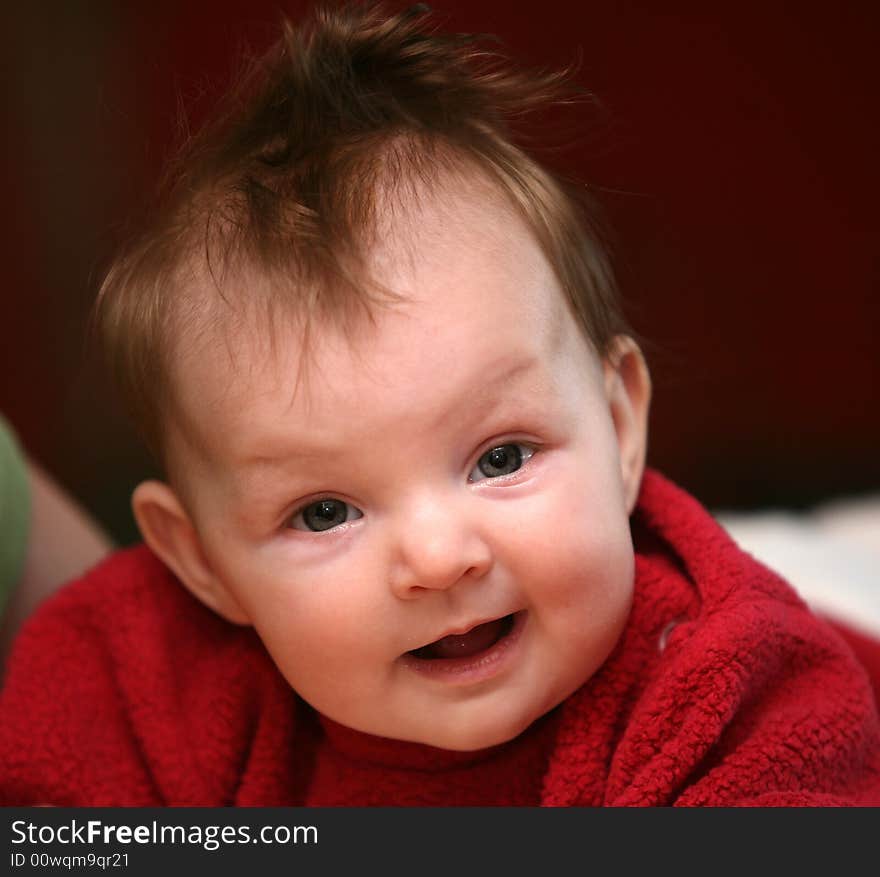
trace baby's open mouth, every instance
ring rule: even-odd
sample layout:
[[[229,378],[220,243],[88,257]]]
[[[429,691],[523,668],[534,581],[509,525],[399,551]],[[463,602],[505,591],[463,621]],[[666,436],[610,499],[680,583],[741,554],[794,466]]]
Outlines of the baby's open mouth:
[[[511,614],[501,618],[481,624],[462,634],[449,635],[407,653],[419,659],[426,660],[464,658],[470,657],[490,648],[510,633],[514,625],[515,616]]]

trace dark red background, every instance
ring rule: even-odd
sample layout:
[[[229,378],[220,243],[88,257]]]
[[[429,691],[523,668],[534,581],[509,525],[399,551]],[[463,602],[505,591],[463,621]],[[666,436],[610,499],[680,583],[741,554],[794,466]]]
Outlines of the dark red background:
[[[579,79],[601,99],[604,115],[589,118],[578,143],[560,159],[594,185],[616,233],[618,269],[633,325],[646,340],[655,383],[650,459],[713,506],[803,505],[836,495],[880,489],[878,233],[878,14],[875,4],[706,3],[549,2],[530,4],[449,1],[433,5],[452,28],[496,32],[518,58],[554,67],[582,56]],[[241,44],[265,45],[281,7],[265,0],[135,4],[84,2],[6,5],[4,26],[7,133],[3,165],[4,201],[0,411],[12,420],[30,450],[124,542],[135,536],[127,506],[130,488],[151,469],[120,416],[99,368],[84,353],[86,315],[104,264],[123,223],[147,192],[173,139],[180,95],[198,120],[226,80]],[[293,17],[303,3],[284,6]]]

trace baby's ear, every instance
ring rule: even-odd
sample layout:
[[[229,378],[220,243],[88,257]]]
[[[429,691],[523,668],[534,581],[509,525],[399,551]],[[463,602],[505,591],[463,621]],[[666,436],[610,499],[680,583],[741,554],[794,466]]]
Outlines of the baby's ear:
[[[132,509],[142,536],[150,548],[176,575],[192,594],[207,606],[232,623],[249,624],[248,617],[230,591],[213,570],[205,555],[197,532],[187,512],[171,487],[163,482],[152,480],[140,483],[132,495]]]
[[[608,399],[617,436],[620,456],[621,472],[628,512],[632,512],[637,499],[646,457],[648,422],[651,392],[650,376],[643,356],[636,342],[628,336],[621,335],[615,337],[603,362],[606,395]]]

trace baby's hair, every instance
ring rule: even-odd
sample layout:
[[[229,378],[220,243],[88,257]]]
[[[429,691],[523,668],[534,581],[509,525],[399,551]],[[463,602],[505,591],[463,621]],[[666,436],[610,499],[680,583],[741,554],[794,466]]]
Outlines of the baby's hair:
[[[226,304],[248,309],[267,287],[270,298],[256,304],[289,307],[306,330],[313,319],[347,320],[355,313],[371,314],[384,297],[364,271],[366,256],[393,201],[447,177],[477,171],[502,193],[529,225],[557,276],[585,336],[601,356],[615,335],[626,330],[607,258],[582,197],[543,168],[522,146],[513,132],[523,116],[578,97],[567,72],[538,72],[515,69],[486,38],[438,33],[430,10],[422,5],[391,15],[377,4],[354,4],[316,10],[296,26],[284,21],[281,39],[248,67],[213,119],[185,144],[171,165],[145,229],[123,250],[107,274],[96,303],[95,323],[113,375],[150,450],[164,463],[165,427],[174,408],[172,366],[181,341],[213,325]],[[255,270],[269,284],[228,284],[242,269]],[[196,278],[209,279],[210,298],[193,293]]]

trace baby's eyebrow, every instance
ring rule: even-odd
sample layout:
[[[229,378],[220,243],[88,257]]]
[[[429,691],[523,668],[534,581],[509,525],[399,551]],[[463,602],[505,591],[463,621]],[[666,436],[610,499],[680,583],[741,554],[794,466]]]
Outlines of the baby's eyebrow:
[[[469,381],[454,394],[450,394],[450,402],[437,417],[433,428],[440,428],[454,417],[458,423],[462,421],[462,412],[473,410],[473,419],[486,419],[505,406],[519,410],[527,406],[520,395],[512,392],[531,374],[537,371],[540,364],[537,357],[531,356],[512,359],[508,354],[483,370],[479,381]],[[304,435],[283,437],[268,437],[254,442],[261,450],[248,454],[235,464],[250,471],[259,470],[297,469],[306,473],[312,467],[338,457],[340,451],[325,441],[315,442]],[[499,393],[499,387],[506,391]]]
[[[508,354],[482,368],[459,388],[455,395],[451,394],[450,413],[456,412],[475,405],[496,406],[508,400],[521,383],[533,373],[540,374],[542,370],[542,363],[538,355],[514,356]],[[542,379],[541,384],[547,383]]]
[[[237,465],[250,469],[282,468],[280,467],[290,468],[291,459],[295,459],[299,465],[306,469],[310,465],[326,459],[328,455],[332,456],[332,452],[328,453],[327,446],[311,448],[306,447],[302,441],[286,443],[285,448],[279,448],[277,452],[262,452],[253,454],[246,457]]]
[[[515,383],[530,372],[536,369],[538,363],[535,358],[530,357],[526,359],[518,358],[508,365],[509,360],[505,357],[498,366],[486,370],[485,378],[480,385],[481,391],[480,395],[485,397],[482,404],[496,406],[505,400],[497,392],[493,394],[493,389],[499,385]]]

